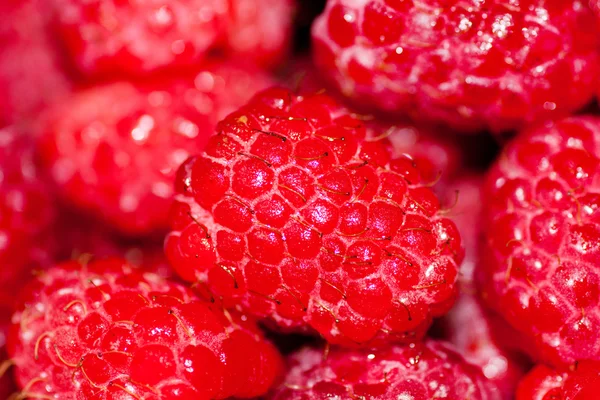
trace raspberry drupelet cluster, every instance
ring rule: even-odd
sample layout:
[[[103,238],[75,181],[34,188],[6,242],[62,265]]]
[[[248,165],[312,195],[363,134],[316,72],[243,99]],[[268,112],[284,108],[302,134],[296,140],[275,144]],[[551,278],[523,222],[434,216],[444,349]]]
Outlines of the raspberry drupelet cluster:
[[[287,90],[274,88],[260,93],[245,106],[222,121],[202,154],[189,159],[179,170],[176,185],[177,194],[171,220],[172,229],[166,240],[166,253],[180,276],[199,285],[208,296],[229,306],[236,304],[249,313],[266,319],[282,328],[316,331],[333,344],[354,345],[363,344],[376,345],[392,341],[410,341],[423,335],[432,318],[446,312],[454,300],[457,269],[462,257],[460,237],[453,222],[443,217],[438,199],[429,187],[431,182],[423,180],[414,160],[406,154],[395,155],[387,137],[390,128],[369,124],[322,93],[299,95]]]
[[[597,74],[599,33],[594,15],[583,1],[507,0],[476,1],[412,0],[332,0],[327,2],[326,10],[313,24],[314,58],[323,76],[359,106],[394,114],[402,113],[420,121],[441,123],[465,132],[487,129],[501,131],[522,128],[528,123],[568,115],[592,100]]]
[[[429,340],[421,343],[402,346],[391,346],[377,351],[304,348],[288,357],[288,371],[283,384],[266,397],[270,400],[322,400],[334,398],[345,399],[366,399],[377,400],[398,399],[402,400],[459,399],[499,400],[498,394],[477,368],[469,364],[456,352],[441,342]]]
[[[485,216],[484,221],[485,239],[481,273],[484,292],[489,304],[499,313],[532,344],[527,350],[535,357],[554,364],[572,364],[581,360],[600,360],[599,336],[600,316],[598,308],[600,284],[597,268],[600,252],[600,230],[598,209],[600,205],[600,119],[593,117],[572,117],[558,122],[545,124],[522,133],[518,138],[507,146],[489,173],[484,191]]]
[[[77,261],[66,262],[51,269],[34,280],[22,292],[20,306],[14,316],[8,348],[15,367],[15,377],[22,390],[20,397],[47,399],[158,399],[163,400],[222,399],[230,397],[247,398],[262,395],[270,388],[278,374],[281,363],[277,350],[262,338],[262,334],[247,316],[226,312],[212,304],[198,300],[188,288],[165,280],[151,273],[141,274],[121,259],[107,259],[84,264]]]

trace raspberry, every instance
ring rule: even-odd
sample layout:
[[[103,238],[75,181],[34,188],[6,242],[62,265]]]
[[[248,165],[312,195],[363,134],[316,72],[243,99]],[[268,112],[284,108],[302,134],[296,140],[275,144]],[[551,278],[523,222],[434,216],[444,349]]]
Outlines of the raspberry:
[[[329,0],[325,11],[313,25],[314,57],[324,75],[347,96],[359,105],[393,114],[404,113],[417,120],[441,123],[463,131],[478,130],[484,128],[499,131],[515,129],[533,121],[566,115],[586,104],[593,96],[593,88],[598,72],[598,34],[594,17],[586,5],[578,1],[523,0],[517,3],[507,0],[479,1],[471,0],[462,2],[434,0],[416,2],[395,0]]]
[[[40,144],[40,152],[63,196],[68,202],[102,219],[123,234],[134,236],[154,234],[168,228],[167,216],[173,192],[172,183],[177,168],[189,155],[200,151],[219,120],[245,102],[258,90],[270,85],[270,79],[254,70],[231,64],[213,63],[195,75],[167,82],[160,80],[142,83],[119,81],[78,91],[51,111]]]
[[[598,398],[598,392],[600,389],[600,365],[596,362],[581,362],[574,369],[561,371],[554,370],[544,365],[540,365],[534,368],[520,383],[516,395],[516,400],[594,400]]]
[[[225,28],[228,8],[226,0],[163,0],[141,1],[94,0],[90,1],[72,0],[55,0],[56,24],[64,44],[78,67],[83,73],[106,75],[127,72],[134,74],[148,72],[167,66],[189,66],[194,64],[213,46]]]
[[[332,349],[327,353],[320,349],[304,348],[288,358],[288,372],[283,384],[268,397],[269,400],[348,399],[362,399],[385,400],[390,399],[409,400],[424,400],[437,399],[460,400],[469,399],[486,400],[499,399],[478,369],[464,361],[462,357],[443,343],[430,340],[425,342],[406,346],[392,346],[377,351]]]
[[[282,63],[288,54],[292,33],[292,18],[295,8],[295,0],[230,0],[229,22],[227,32],[227,51],[232,57],[252,60],[259,65],[267,67],[274,67]]]
[[[51,237],[51,228],[56,218],[56,211],[50,191],[42,178],[40,170],[34,160],[34,148],[31,138],[14,127],[0,129],[0,293],[15,294],[19,288],[18,283],[27,278],[32,268],[41,267],[50,264],[56,246]]]
[[[461,251],[459,234],[451,221],[439,215],[439,202],[420,172],[417,162],[405,154],[394,155],[388,136],[394,129],[363,121],[367,118],[350,113],[325,94],[297,95],[287,90],[274,88],[257,95],[249,104],[223,120],[202,154],[189,159],[179,170],[176,185],[177,195],[171,218],[172,231],[166,239],[166,255],[184,280],[197,281],[213,299],[223,299],[225,306],[240,305],[248,312],[267,319],[285,329],[316,331],[332,343],[345,345],[368,344],[374,346],[391,341],[411,340],[423,334],[432,317],[445,313],[454,299],[456,273]]]
[[[148,1],[136,0],[129,1],[107,0],[55,0],[56,22],[59,33],[75,64],[84,74],[104,76],[144,74],[169,67],[174,70],[194,66],[213,50],[232,53],[233,57],[263,65],[271,66],[281,61],[285,55],[290,42],[293,7],[293,0],[155,0]]]
[[[221,399],[233,396],[246,398],[264,394],[274,382],[280,366],[280,359],[274,347],[263,339],[255,325],[244,316],[229,314],[195,298],[189,290],[180,285],[166,281],[153,274],[138,274],[124,260],[111,259],[84,264],[70,262],[55,267],[32,282],[24,291],[21,305],[14,316],[9,343],[9,353],[15,365],[15,377],[26,398],[99,399],[133,398],[138,399]]]
[[[449,215],[454,220],[461,235],[465,249],[465,258],[460,268],[459,279],[461,292],[454,307],[437,324],[443,330],[443,337],[453,345],[467,361],[481,368],[483,375],[494,384],[503,399],[513,399],[515,389],[520,377],[525,373],[522,360],[515,354],[506,350],[498,340],[498,336],[503,336],[504,341],[518,340],[516,335],[501,318],[485,309],[478,298],[474,280],[475,270],[479,269],[478,242],[481,226],[482,192],[482,177],[466,175],[456,180],[444,188],[445,195],[452,206]]]
[[[0,28],[0,93],[0,127],[12,124],[27,122],[45,107],[67,94],[70,85],[63,70],[58,52],[51,40],[47,31],[47,21],[45,16],[49,14],[46,6],[47,2],[40,0],[2,0],[0,4],[0,20],[3,24]]]
[[[553,364],[569,364],[581,360],[600,360],[600,339],[599,278],[597,268],[600,257],[600,229],[598,208],[600,204],[600,159],[600,119],[593,117],[574,117],[553,123],[548,123],[524,132],[505,148],[504,152],[489,173],[484,190],[485,218],[483,274],[483,286],[488,303],[519,331],[522,339],[536,343],[528,348],[531,354]]]

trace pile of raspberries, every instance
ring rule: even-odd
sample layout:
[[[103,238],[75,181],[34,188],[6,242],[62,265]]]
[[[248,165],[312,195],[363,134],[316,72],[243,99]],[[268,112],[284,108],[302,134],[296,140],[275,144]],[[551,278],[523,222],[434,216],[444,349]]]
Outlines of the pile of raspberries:
[[[600,400],[600,106],[600,0],[582,0],[0,0],[0,400],[209,400],[232,399],[298,400]]]

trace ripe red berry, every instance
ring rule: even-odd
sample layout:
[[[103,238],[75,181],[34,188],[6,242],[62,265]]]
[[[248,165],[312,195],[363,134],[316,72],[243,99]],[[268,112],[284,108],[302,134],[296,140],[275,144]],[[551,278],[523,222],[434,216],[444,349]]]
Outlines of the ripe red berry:
[[[593,88],[598,72],[598,32],[595,19],[587,5],[579,1],[563,1],[527,0],[516,3],[508,0],[480,1],[452,1],[430,0],[424,2],[391,0],[329,0],[325,11],[313,25],[314,57],[324,75],[349,98],[363,107],[374,108],[393,114],[404,113],[418,120],[439,122],[465,131],[486,128],[496,131],[511,130],[533,121],[566,115],[586,104],[593,96]]]
[[[168,212],[173,192],[173,181],[177,167],[191,154],[201,151],[218,121],[250,98],[257,91],[272,83],[269,78],[253,69],[225,63],[212,63],[194,75],[169,81],[161,80],[139,83],[122,81],[96,86],[78,91],[51,111],[40,142],[40,152],[63,198],[69,203],[108,223],[122,233],[134,236],[152,234],[166,229]]]
[[[332,343],[347,345],[409,340],[424,333],[432,317],[445,313],[453,301],[456,275],[461,251],[459,235],[453,223],[439,214],[439,202],[413,159],[405,154],[396,154],[387,136],[396,129],[364,122],[324,94],[297,95],[284,89],[270,89],[258,95],[248,104],[222,121],[202,154],[189,159],[179,170],[176,185],[177,195],[171,218],[172,231],[166,239],[166,252],[173,266],[184,279],[201,283],[208,295],[224,301],[226,305],[238,304],[252,314],[267,318],[281,327],[316,331]]]
[[[263,339],[258,329],[246,316],[228,313],[211,304],[195,299],[192,293],[183,286],[164,280],[153,274],[138,274],[123,260],[111,259],[84,265],[74,261],[54,267],[29,284],[22,294],[20,307],[13,317],[13,325],[9,339],[9,353],[15,365],[15,375],[23,396],[29,398],[92,399],[223,399],[231,396],[247,398],[264,394],[274,382],[280,367],[280,359],[274,347]]]
[[[27,123],[46,107],[67,94],[70,85],[62,68],[59,52],[47,31],[48,2],[43,0],[2,0],[0,4],[0,20],[2,24],[0,31],[0,127],[17,123]]]
[[[290,44],[293,7],[292,0],[266,1],[262,0],[161,0],[143,1],[93,0],[89,1],[73,0],[55,0],[55,6],[57,30],[77,67],[85,74],[108,76],[147,73],[168,67],[175,70],[194,66],[214,50],[231,54],[234,58],[271,66],[282,60]]]
[[[516,400],[594,400],[598,398],[598,394],[600,390],[600,365],[596,362],[584,362],[578,364],[571,369],[558,371],[544,365],[540,365],[536,367],[522,380],[516,393]]]
[[[289,400],[362,399],[385,400],[389,399],[408,400],[425,400],[436,399],[461,400],[469,399],[486,400],[496,400],[500,399],[478,369],[464,360],[460,355],[441,342],[429,341],[422,343],[399,346],[391,346],[377,351],[359,350],[343,350],[335,348],[329,350],[305,348],[288,357],[288,372],[283,384],[271,393],[268,400]]]
[[[548,123],[524,132],[513,142],[508,145],[489,173],[484,190],[485,219],[484,248],[482,255],[483,286],[489,304],[520,332],[522,340],[534,341],[536,345],[528,347],[530,353],[550,363],[567,364],[586,359],[600,360],[600,310],[598,306],[600,278],[596,268],[600,260],[600,158],[600,119],[593,117],[574,117],[554,123]]]
[[[226,26],[227,12],[227,2],[223,0],[185,0],[119,1],[113,0],[105,1],[55,0],[56,25],[66,48],[81,71],[88,73],[107,75],[126,72],[132,73],[149,72],[165,66],[179,67],[192,65],[202,58],[218,39]]]

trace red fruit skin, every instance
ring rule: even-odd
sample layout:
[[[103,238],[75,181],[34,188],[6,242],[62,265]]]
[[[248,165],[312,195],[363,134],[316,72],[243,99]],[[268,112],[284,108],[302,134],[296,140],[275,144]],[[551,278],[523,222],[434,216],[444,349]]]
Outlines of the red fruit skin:
[[[466,360],[480,368],[483,374],[491,383],[502,399],[510,400],[514,398],[514,393],[519,380],[525,374],[525,367],[522,358],[515,354],[514,345],[510,347],[514,351],[509,351],[502,345],[518,340],[518,335],[510,329],[502,319],[485,308],[479,298],[479,294],[474,280],[476,271],[481,268],[478,251],[478,240],[481,233],[483,197],[482,189],[483,177],[476,175],[466,175],[444,186],[442,198],[448,206],[448,215],[456,223],[465,247],[465,256],[459,272],[460,293],[454,307],[436,324],[442,329],[444,339],[453,345]],[[502,341],[498,341],[498,336],[502,336]]]
[[[482,286],[487,303],[504,317],[521,335],[522,340],[535,343],[526,349],[532,356],[554,365],[569,364],[583,360],[600,360],[600,311],[598,307],[599,279],[596,266],[600,260],[600,231],[598,207],[600,203],[600,118],[582,116],[545,124],[521,133],[517,139],[508,145],[487,176],[484,191],[484,221]]]
[[[3,0],[0,4],[0,20],[3,24],[0,28],[0,84],[0,127],[15,124],[27,124],[42,110],[68,93],[70,84],[64,71],[58,49],[47,31],[48,10],[47,2],[40,0]]]
[[[257,327],[245,316],[227,313],[211,304],[196,299],[188,289],[149,273],[139,274],[122,259],[109,259],[85,264],[73,261],[56,266],[29,284],[22,293],[20,306],[14,315],[9,342],[9,354],[15,365],[15,375],[20,388],[31,398],[84,399],[115,399],[119,398],[154,399],[221,399],[233,396],[245,398],[262,395],[274,383],[281,361],[274,347],[263,339]]]
[[[600,364],[593,362],[583,362],[578,364],[572,369],[558,371],[544,365],[539,365],[529,372],[527,376],[520,382],[516,395],[516,400],[594,400],[598,398],[598,392],[600,389]]]
[[[362,121],[324,94],[298,95],[284,89],[273,88],[259,94],[248,104],[222,121],[203,153],[188,160],[179,169],[176,186],[177,194],[171,217],[172,230],[166,238],[166,255],[183,280],[197,282],[213,300],[222,299],[226,306],[238,305],[251,314],[267,319],[281,328],[317,332],[333,344],[378,346],[393,341],[409,341],[422,335],[433,317],[444,314],[453,302],[457,269],[462,253],[459,235],[453,223],[439,215],[439,202],[429,187],[431,181],[423,179],[417,163],[407,154],[394,154],[394,148],[387,138],[389,128]]]
[[[265,67],[273,67],[283,61],[291,45],[292,20],[295,4],[293,0],[149,0],[120,1],[116,0],[55,0],[56,28],[75,65],[85,75],[108,77],[147,74],[162,69],[179,70],[197,65],[213,51],[225,53],[230,57]]]
[[[40,154],[64,200],[107,224],[120,233],[131,236],[151,235],[166,230],[168,213],[173,193],[173,181],[177,168],[190,155],[202,150],[218,121],[250,98],[257,91],[272,83],[269,78],[256,70],[228,63],[214,62],[192,76],[175,80],[164,80],[160,77],[155,81],[136,83],[121,81],[95,86],[80,90],[49,112],[39,144]]]
[[[317,400],[335,398],[343,399],[364,398],[376,400],[398,399],[425,400],[440,398],[451,400],[477,399],[484,400],[500,399],[478,369],[464,360],[459,354],[442,342],[430,340],[424,342],[402,346],[391,346],[377,351],[305,348],[288,357],[288,371],[283,384],[271,392],[267,400]]]
[[[517,5],[507,0],[497,0],[482,2],[471,0],[466,2],[433,0],[421,2],[390,0],[329,0],[326,9],[313,25],[313,53],[315,61],[326,78],[345,95],[360,106],[394,115],[405,114],[419,121],[437,122],[465,132],[487,129],[496,132],[520,128],[532,122],[568,115],[590,101],[598,72],[598,31],[595,18],[587,5],[579,1],[564,1],[524,0]]]
[[[293,28],[293,17],[296,10],[296,0],[229,0],[230,6],[225,48],[230,57],[242,60],[250,60],[260,66],[267,68],[273,68],[283,63],[289,54]]]
[[[55,0],[54,5],[56,28],[65,46],[77,67],[85,74],[112,76],[125,73],[134,74],[147,73],[166,66],[177,67],[190,66],[200,60],[219,38],[226,26],[228,6],[226,0],[168,0],[135,1],[99,0],[88,1],[74,0]]]

